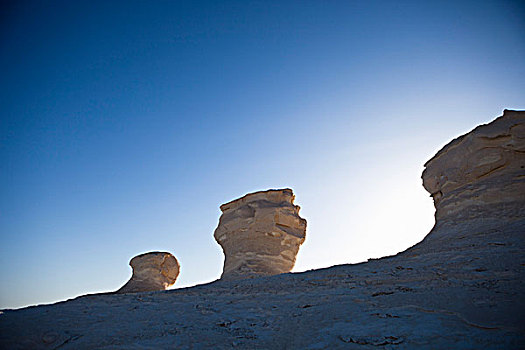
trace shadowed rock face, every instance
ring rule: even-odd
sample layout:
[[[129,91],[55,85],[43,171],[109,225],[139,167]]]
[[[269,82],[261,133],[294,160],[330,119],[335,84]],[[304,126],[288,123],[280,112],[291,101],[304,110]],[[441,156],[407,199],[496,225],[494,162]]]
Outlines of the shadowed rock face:
[[[129,293],[166,290],[170,286],[174,284],[179,274],[180,268],[178,261],[172,254],[165,252],[152,252],[135,256],[129,263],[133,270],[132,276],[128,282],[115,293]]]
[[[294,265],[299,246],[304,242],[306,229],[306,220],[299,216],[300,207],[293,204],[294,196],[291,189],[274,190],[262,191],[248,194],[241,198],[225,204],[220,207],[223,213],[214,234],[215,239],[222,246],[225,256],[224,268],[221,279],[237,279],[290,272]]]
[[[503,215],[507,217],[523,217],[523,202],[525,194],[525,112],[511,111],[505,110],[503,115],[489,124],[479,126],[469,133],[450,142],[425,164],[426,168],[422,175],[424,188],[431,193],[436,209],[436,223],[456,222],[479,217],[497,217]]]

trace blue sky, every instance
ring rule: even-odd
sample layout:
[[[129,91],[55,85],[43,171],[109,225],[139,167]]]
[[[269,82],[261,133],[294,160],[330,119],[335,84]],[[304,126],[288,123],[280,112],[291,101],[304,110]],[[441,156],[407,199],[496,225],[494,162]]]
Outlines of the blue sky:
[[[503,109],[525,109],[525,5],[518,1],[368,1],[102,2],[20,2],[2,3],[0,26],[1,108],[0,141],[0,308],[52,302],[88,293],[118,289],[130,276],[129,259],[142,252],[156,250],[171,251],[181,262],[181,274],[175,288],[211,281],[221,276],[223,255],[212,236],[220,215],[219,205],[255,190],[291,187],[308,223],[307,238],[298,256],[295,272],[397,253],[420,241],[433,225],[433,203],[420,184],[424,162],[451,139],[501,115]]]

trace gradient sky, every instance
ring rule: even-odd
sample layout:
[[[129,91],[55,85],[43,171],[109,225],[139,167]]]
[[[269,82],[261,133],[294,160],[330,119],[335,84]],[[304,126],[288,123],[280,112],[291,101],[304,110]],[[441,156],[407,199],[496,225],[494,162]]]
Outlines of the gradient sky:
[[[420,241],[433,226],[433,205],[420,180],[423,164],[451,139],[501,115],[504,108],[523,109],[525,105],[525,4],[519,1],[240,1],[203,2],[149,1],[24,1],[2,2],[0,22],[0,145],[0,309],[47,303],[89,293],[116,290],[132,273],[127,261],[139,253],[156,250],[173,252],[182,265],[176,288],[217,280],[222,270],[223,254],[212,236],[220,215],[219,205],[250,192],[272,188],[293,187],[302,216],[308,220],[307,238],[299,253],[294,272],[391,255]]]

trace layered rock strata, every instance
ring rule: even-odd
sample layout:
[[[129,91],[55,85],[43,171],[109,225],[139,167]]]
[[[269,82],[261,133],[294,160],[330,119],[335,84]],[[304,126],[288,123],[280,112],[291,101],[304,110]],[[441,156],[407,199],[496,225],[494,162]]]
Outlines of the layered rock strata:
[[[174,284],[179,274],[180,268],[178,261],[173,255],[167,252],[150,252],[136,256],[130,260],[129,264],[133,270],[132,276],[128,282],[115,293],[129,293],[166,290],[170,286]]]
[[[431,193],[436,209],[436,222],[440,224],[457,222],[478,217],[497,217],[501,215],[519,217],[523,217],[525,206],[516,205],[524,202],[525,194],[525,112],[505,110],[503,115],[489,124],[479,126],[472,131],[450,142],[425,164],[425,169],[422,176],[425,189]]]
[[[306,225],[306,220],[299,216],[300,207],[294,204],[294,195],[291,189],[278,189],[251,193],[221,206],[222,215],[214,235],[215,239],[223,249],[225,257],[222,279],[239,279],[258,276],[273,275],[290,272],[293,267],[300,245],[305,241]]]

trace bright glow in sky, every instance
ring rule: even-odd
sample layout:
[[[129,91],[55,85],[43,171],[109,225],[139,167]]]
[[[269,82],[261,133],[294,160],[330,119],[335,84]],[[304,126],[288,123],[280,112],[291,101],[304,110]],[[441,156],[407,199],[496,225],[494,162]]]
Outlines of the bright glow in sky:
[[[399,252],[420,241],[433,226],[433,204],[420,182],[423,164],[453,138],[499,116],[504,108],[525,108],[525,7],[522,1],[358,1],[110,2],[71,1],[47,3],[12,2],[2,4],[0,26],[1,70],[0,121],[0,308],[53,302],[88,293],[117,290],[132,274],[127,262],[137,254],[154,250],[171,251],[182,265],[176,288],[212,281],[221,275],[223,254],[213,237],[222,204],[256,190],[291,187],[308,223],[306,240],[298,256],[295,271],[363,261]]]

